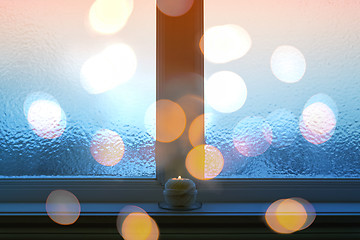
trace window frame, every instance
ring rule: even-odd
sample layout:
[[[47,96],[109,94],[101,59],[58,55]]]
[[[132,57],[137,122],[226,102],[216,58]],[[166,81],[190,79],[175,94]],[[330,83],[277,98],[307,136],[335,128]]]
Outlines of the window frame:
[[[78,198],[80,202],[156,202],[163,201],[162,191],[166,180],[179,175],[193,179],[197,184],[199,201],[208,202],[268,202],[287,197],[302,197],[312,202],[360,202],[360,192],[355,190],[360,187],[360,179],[216,179],[205,181],[196,180],[186,171],[185,164],[186,153],[192,148],[189,143],[184,145],[181,139],[188,138],[186,133],[181,138],[171,143],[164,143],[156,142],[156,179],[141,178],[123,179],[107,179],[103,178],[89,179],[43,179],[39,178],[23,179],[4,179],[0,181],[0,189],[3,193],[0,198],[0,202],[44,202],[51,191],[58,189],[63,189],[73,192]],[[203,22],[204,0],[195,0],[192,8],[186,15],[174,18],[166,16],[156,8],[156,56],[157,100],[166,98],[175,101],[166,91],[166,86],[174,76],[192,71],[204,78],[204,59],[198,45],[204,30]],[[187,90],[182,94],[196,94],[203,98],[204,94],[203,89],[193,82],[187,81]],[[189,51],[182,51],[182,55],[174,56],[173,50],[180,47]],[[177,149],[175,154],[164,154],[168,148]],[[198,106],[199,115],[204,112],[204,106]],[[192,119],[187,119],[187,129],[190,124]],[[176,39],[178,35],[185,38]],[[169,38],[174,40],[169,42]]]
[[[335,179],[328,178],[324,179],[310,178],[300,178],[296,179],[292,178],[272,179],[265,178],[261,179],[249,179],[241,178],[227,179],[217,178],[206,181],[197,180],[190,176],[185,167],[185,163],[186,153],[175,157],[172,162],[177,170],[168,170],[161,180],[162,185],[166,179],[180,175],[193,179],[196,183],[199,194],[198,197],[200,201],[209,202],[271,202],[282,198],[301,197],[306,199],[311,202],[358,202],[360,199],[360,194],[356,190],[360,185],[360,179]],[[193,49],[194,53],[198,59],[195,58],[183,63],[185,69],[195,66],[195,72],[199,72],[204,80],[204,59],[203,55],[199,49],[199,43],[204,31],[204,0],[194,1],[199,5],[193,6],[192,11],[196,11],[200,19],[195,17],[193,21],[199,24],[194,26],[198,28],[193,31],[193,40],[197,44],[193,45],[189,44],[188,48]],[[157,99],[162,99],[163,96],[169,98],[166,93],[162,93],[163,87],[171,76],[172,72],[167,75],[157,75],[158,87]],[[162,151],[161,148],[165,148],[169,145],[156,142],[160,147],[157,151],[157,159]],[[177,34],[172,28],[165,28],[165,34]],[[204,99],[204,91],[196,93]],[[199,115],[204,113],[204,106],[199,111]],[[161,60],[158,55],[157,59],[160,63],[156,66],[161,66]],[[171,46],[164,49],[171,52]],[[192,26],[186,26],[190,30]],[[162,154],[160,157],[165,158]],[[176,145],[176,142],[171,144]],[[161,161],[167,161],[162,159]]]
[[[177,17],[171,17],[164,14],[157,8],[157,58],[157,96],[156,100],[167,99],[176,102],[179,95],[184,96],[192,94],[204,100],[204,57],[200,49],[198,44],[203,34],[203,0],[194,1],[191,9],[184,15]],[[155,157],[157,164],[157,176],[162,186],[168,179],[179,176],[191,178],[191,176],[187,171],[185,165],[185,159],[187,154],[192,148],[188,138],[187,131],[192,121],[196,116],[192,118],[187,115],[185,132],[176,140],[169,143],[163,143],[156,140]],[[182,83],[186,81],[180,93],[175,96],[168,90],[177,79],[184,77]],[[204,104],[195,105],[192,110],[199,115],[204,114]],[[195,74],[200,77],[200,81],[185,80],[185,76],[189,73]]]
[[[301,197],[311,202],[360,202],[360,194],[356,190],[360,185],[360,179],[330,178],[321,179],[313,178],[254,178],[234,178],[230,179],[216,178],[209,181],[196,181],[199,193],[199,197],[202,201],[221,202],[272,202],[282,198]],[[204,5],[201,14],[204,15]],[[201,30],[204,31],[204,25]]]

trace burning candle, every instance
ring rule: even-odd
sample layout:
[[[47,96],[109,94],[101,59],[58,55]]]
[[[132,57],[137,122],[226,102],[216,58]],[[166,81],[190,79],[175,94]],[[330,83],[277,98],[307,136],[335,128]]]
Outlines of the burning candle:
[[[168,180],[165,185],[165,189],[168,190],[186,190],[190,189],[191,190],[195,189],[195,184],[192,180],[185,178],[181,178],[181,176],[177,177],[179,178],[173,178]]]
[[[163,193],[164,195],[165,201],[169,206],[178,207],[188,207],[194,204],[196,200],[197,191],[196,188],[195,184],[192,180],[185,178],[181,178],[181,176],[177,177],[179,178],[173,178],[168,180],[165,185],[165,189]]]

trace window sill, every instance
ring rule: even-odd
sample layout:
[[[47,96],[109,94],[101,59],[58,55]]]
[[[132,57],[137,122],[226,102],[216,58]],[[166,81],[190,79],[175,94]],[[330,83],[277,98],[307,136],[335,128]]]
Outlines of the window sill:
[[[313,205],[317,210],[317,216],[315,222],[305,230],[288,235],[280,235],[271,231],[264,222],[263,214],[269,204],[265,203],[204,203],[201,209],[183,212],[160,209],[157,203],[85,203],[81,205],[82,210],[80,218],[71,226],[62,226],[55,223],[46,215],[44,203],[1,203],[0,208],[0,239],[91,239],[120,239],[119,235],[116,229],[116,216],[123,207],[130,204],[141,207],[149,213],[156,221],[160,230],[160,239],[263,239],[360,239],[360,229],[358,225],[360,221],[360,203],[317,203]]]
[[[201,208],[199,209],[188,211],[184,211],[168,210],[159,208],[158,203],[81,203],[81,216],[117,216],[123,207],[130,205],[134,205],[142,208],[152,216],[263,216],[270,203],[203,203]],[[37,215],[39,216],[46,215],[45,203],[0,203],[0,216],[32,216]],[[360,216],[360,203],[313,203],[317,216]]]

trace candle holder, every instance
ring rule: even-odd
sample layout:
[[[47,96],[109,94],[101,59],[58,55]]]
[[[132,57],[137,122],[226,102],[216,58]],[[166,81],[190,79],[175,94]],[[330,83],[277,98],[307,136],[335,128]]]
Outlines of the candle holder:
[[[165,185],[165,189],[163,192],[165,202],[159,203],[159,207],[166,209],[173,210],[192,210],[197,209],[201,207],[201,203],[196,202],[197,192],[195,184],[192,180],[186,178],[182,178],[180,176],[177,178],[173,178],[168,180]]]

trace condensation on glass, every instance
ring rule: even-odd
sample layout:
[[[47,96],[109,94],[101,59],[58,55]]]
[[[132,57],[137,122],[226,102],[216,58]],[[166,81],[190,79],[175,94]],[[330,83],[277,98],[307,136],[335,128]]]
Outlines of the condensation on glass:
[[[217,147],[224,155],[224,168],[218,178],[360,178],[360,126],[359,122],[360,112],[360,51],[359,44],[360,28],[359,19],[360,1],[264,0],[239,1],[235,0],[205,0],[205,21],[204,36],[200,43],[205,59],[205,135],[206,143]]]
[[[155,141],[145,129],[144,120],[146,109],[156,100],[155,61],[155,2],[144,0],[123,0],[115,1],[87,0],[75,1],[53,0],[48,1],[34,0],[1,0],[0,5],[0,131],[0,178],[50,177],[73,178],[155,178]]]

